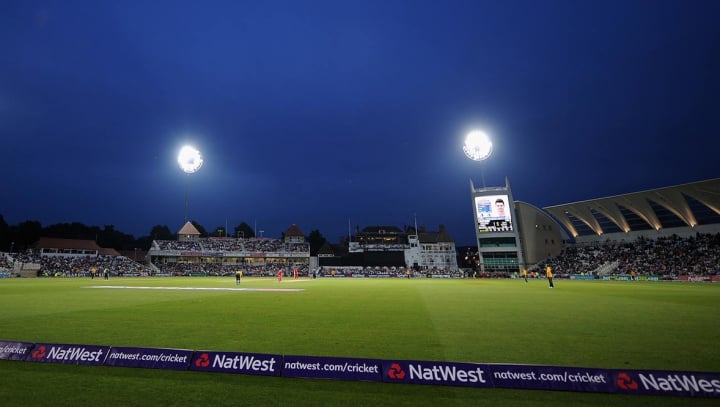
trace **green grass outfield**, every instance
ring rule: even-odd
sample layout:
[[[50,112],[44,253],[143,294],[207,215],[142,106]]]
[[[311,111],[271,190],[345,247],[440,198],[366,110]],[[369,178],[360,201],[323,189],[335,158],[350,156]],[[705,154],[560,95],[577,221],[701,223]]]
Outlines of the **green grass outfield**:
[[[130,278],[4,279],[0,280],[0,339],[13,341],[174,348],[300,355],[493,363],[509,363],[611,368],[708,371],[720,372],[720,284],[698,283],[576,281],[556,280],[556,289],[549,289],[545,280],[533,280],[527,285],[521,280],[336,279],[307,280],[243,279],[241,287],[302,289],[296,292],[91,288],[104,285],[158,287],[235,288],[234,278]],[[0,398],[2,405],[276,405],[280,406],[355,405],[427,406],[450,405],[534,406],[541,405],[606,406],[609,402],[621,405],[717,405],[718,400],[525,390],[488,389],[265,377],[230,374],[124,368],[76,366],[9,361],[0,361]]]

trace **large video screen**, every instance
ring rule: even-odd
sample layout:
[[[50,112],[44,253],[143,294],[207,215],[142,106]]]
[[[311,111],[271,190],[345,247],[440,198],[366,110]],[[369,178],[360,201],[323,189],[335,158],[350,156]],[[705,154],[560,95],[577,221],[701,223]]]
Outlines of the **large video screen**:
[[[509,232],[513,231],[511,209],[508,195],[485,195],[475,197],[475,204],[477,216],[477,220],[479,232],[483,233],[488,232]]]

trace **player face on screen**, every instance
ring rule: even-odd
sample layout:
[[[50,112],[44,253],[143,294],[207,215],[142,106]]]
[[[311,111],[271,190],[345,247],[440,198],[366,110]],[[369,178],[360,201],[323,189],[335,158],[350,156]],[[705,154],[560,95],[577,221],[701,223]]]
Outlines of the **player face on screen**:
[[[506,217],[505,210],[505,203],[503,199],[499,198],[495,201],[495,205],[497,217],[501,218],[505,218]]]

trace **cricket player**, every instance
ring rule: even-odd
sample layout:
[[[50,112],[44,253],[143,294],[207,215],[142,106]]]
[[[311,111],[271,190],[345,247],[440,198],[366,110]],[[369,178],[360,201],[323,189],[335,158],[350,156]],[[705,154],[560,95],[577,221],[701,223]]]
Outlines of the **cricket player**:
[[[546,268],[546,276],[548,280],[549,284],[549,288],[554,288],[553,279],[553,274],[550,265],[547,265]]]

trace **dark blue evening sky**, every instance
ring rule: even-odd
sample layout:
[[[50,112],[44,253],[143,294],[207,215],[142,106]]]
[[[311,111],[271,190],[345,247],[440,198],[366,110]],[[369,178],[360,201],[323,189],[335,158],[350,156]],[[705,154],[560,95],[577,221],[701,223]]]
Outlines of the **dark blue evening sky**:
[[[479,127],[493,139],[494,153],[482,166],[487,185],[501,186],[508,177],[515,199],[541,207],[719,177],[720,2],[712,0],[535,1],[373,1],[57,1],[11,0],[0,3],[0,213],[10,225],[34,219],[45,225],[74,221],[100,226],[111,224],[120,231],[142,237],[157,223],[178,230],[184,222],[186,186],[190,215],[207,229],[246,222],[274,238],[295,223],[307,234],[315,228],[334,243],[353,226],[422,224],[433,230],[443,223],[460,246],[474,244],[474,225],[468,180],[481,184],[481,166],[465,157],[461,147],[466,132]],[[187,142],[200,149],[206,161],[199,172],[187,177],[176,164],[177,152]]]

